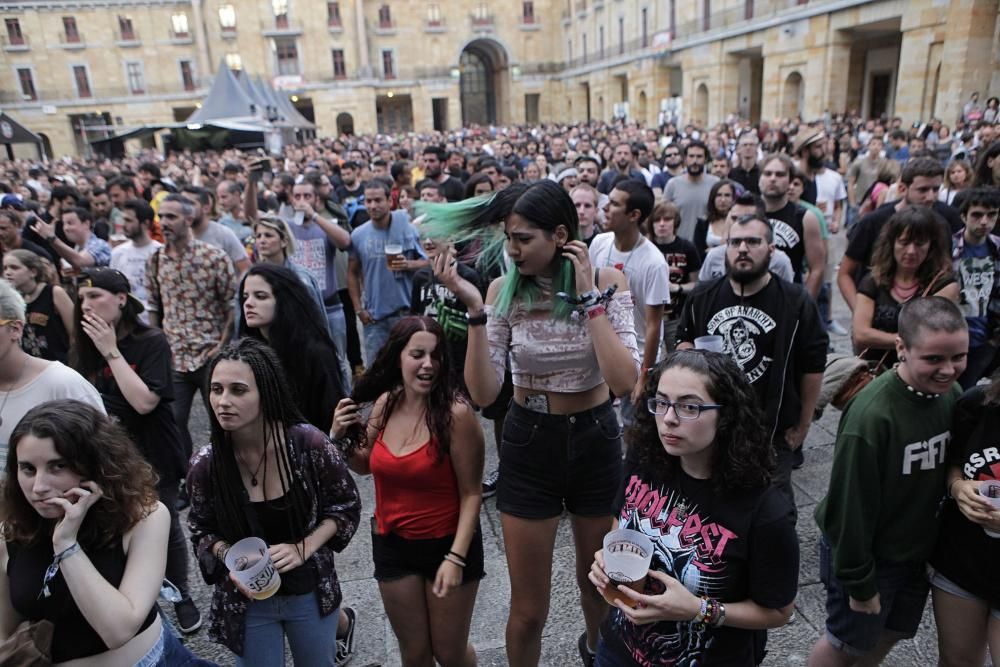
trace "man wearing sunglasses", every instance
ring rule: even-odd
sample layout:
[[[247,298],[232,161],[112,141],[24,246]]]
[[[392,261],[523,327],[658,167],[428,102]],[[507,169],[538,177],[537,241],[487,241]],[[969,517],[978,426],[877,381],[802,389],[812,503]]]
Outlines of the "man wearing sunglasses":
[[[736,219],[730,229],[725,248],[727,275],[700,286],[690,295],[683,308],[677,330],[677,349],[692,348],[697,337],[712,335],[722,336],[725,354],[729,354],[745,372],[755,391],[776,451],[777,466],[773,483],[785,493],[794,507],[791,474],[796,451],[801,447],[811,423],[825,366],[828,338],[814,302],[803,287],[780,278],[768,269],[775,250],[773,229],[765,216],[756,212]]]

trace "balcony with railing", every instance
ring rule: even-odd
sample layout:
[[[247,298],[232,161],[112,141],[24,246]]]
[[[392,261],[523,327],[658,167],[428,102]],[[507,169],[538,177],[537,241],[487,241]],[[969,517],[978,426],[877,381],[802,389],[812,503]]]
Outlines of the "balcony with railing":
[[[35,89],[35,100],[26,100],[21,91],[5,87],[0,90],[0,104],[21,104],[29,101],[33,104],[71,104],[77,100],[86,100],[87,104],[102,103],[106,100],[113,100],[134,97],[138,94],[149,96],[172,95],[193,99],[197,98],[205,92],[205,88],[196,88],[186,91],[180,82],[171,86],[159,85],[155,86],[145,85],[140,92],[131,89],[127,83],[111,86],[94,87],[91,81],[84,90],[79,91],[73,86],[44,90]]]
[[[193,43],[193,37],[190,31],[179,32],[171,28],[168,31],[168,40],[171,44],[180,45],[189,44]]]
[[[262,24],[262,36],[270,38],[273,37],[295,37],[303,34],[303,26],[299,23],[291,21],[286,14],[273,17],[273,21]]]
[[[443,33],[447,31],[447,27],[443,18],[438,18],[436,19],[426,19],[424,23],[424,32],[429,33]]]
[[[133,48],[141,46],[141,40],[138,31],[133,28],[125,29],[118,28],[115,32],[115,42],[117,47],[124,48]]]
[[[0,35],[0,45],[1,43],[5,52],[22,52],[30,50],[30,41],[27,35],[21,34],[16,36],[12,36],[8,34]]]
[[[86,41],[84,33],[74,32],[72,33],[60,32],[58,47],[66,49],[82,49],[86,48]]]
[[[722,11],[713,11],[707,16],[702,15],[690,20],[677,24],[670,33],[675,44],[682,44],[686,40],[712,33],[725,31],[742,27],[752,28],[754,24],[761,23],[804,8],[828,3],[834,0],[754,0]]]

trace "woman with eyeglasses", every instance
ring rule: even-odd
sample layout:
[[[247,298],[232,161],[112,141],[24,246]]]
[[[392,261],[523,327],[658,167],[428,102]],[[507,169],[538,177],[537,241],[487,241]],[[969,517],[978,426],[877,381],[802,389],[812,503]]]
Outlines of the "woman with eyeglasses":
[[[618,585],[627,602],[616,601],[602,627],[595,666],[717,664],[751,667],[761,662],[767,629],[780,627],[790,619],[797,590],[799,551],[790,501],[770,482],[774,456],[755,395],[743,372],[730,357],[718,353],[686,350],[670,353],[646,382],[646,410],[637,411],[635,424],[625,434],[629,445],[621,489],[616,500],[615,527],[640,531],[653,542],[653,557],[643,593]],[[602,551],[597,552],[588,578],[602,594],[613,585],[604,567]]]

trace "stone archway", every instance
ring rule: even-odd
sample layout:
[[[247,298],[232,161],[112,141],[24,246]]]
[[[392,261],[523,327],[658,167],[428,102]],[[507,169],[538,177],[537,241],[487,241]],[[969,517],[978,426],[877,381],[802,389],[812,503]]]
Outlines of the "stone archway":
[[[346,112],[342,112],[336,116],[336,126],[338,135],[354,135],[354,123],[352,115]]]
[[[789,118],[794,118],[801,115],[803,111],[804,101],[804,83],[801,74],[797,71],[793,71],[787,77],[784,84],[782,100],[782,116]]]
[[[703,124],[707,126],[708,121],[709,103],[709,91],[706,83],[702,83],[696,88],[695,97],[693,108],[691,114],[691,121],[697,124]]]
[[[506,123],[508,114],[509,62],[506,49],[500,43],[488,38],[480,38],[470,42],[462,49],[459,59],[460,78],[459,83],[463,125],[477,124],[482,125]]]
[[[635,115],[633,119],[641,123],[646,124],[648,121],[648,105],[647,96],[645,90],[641,90],[638,95],[637,106]]]

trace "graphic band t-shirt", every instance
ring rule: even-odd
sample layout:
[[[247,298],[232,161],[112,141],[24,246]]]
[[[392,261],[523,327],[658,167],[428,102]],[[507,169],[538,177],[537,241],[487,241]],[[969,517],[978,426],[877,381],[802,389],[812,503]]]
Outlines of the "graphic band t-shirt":
[[[969,329],[969,345],[971,350],[985,344],[988,336],[988,307],[995,280],[996,266],[988,242],[978,245],[964,244],[961,256],[956,262],[960,288],[958,305],[966,319]]]
[[[775,246],[785,252],[791,261],[795,277],[794,282],[801,283],[805,256],[804,225],[803,221],[805,209],[792,202],[788,202],[783,208],[767,213],[770,222],[773,228],[774,242]]]
[[[673,242],[667,243],[654,243],[659,251],[663,254],[668,266],[670,284],[684,284],[688,282],[688,277],[692,271],[697,274],[701,267],[701,258],[695,246],[691,241],[676,236]],[[671,318],[681,311],[685,295],[677,293],[671,295],[671,304],[665,310],[665,316],[669,314]]]
[[[948,498],[942,506],[940,531],[934,554],[930,560],[931,565],[945,577],[972,594],[988,601],[994,610],[1000,609],[1000,580],[986,564],[1000,563],[1000,540],[986,535],[981,526],[972,522],[961,512],[953,499]],[[957,402],[954,415],[953,439],[947,451],[948,465],[961,467],[963,480],[987,481],[1000,479],[1000,414],[995,405],[987,404],[985,386],[978,386],[967,391]]]
[[[749,599],[766,608],[779,609],[795,601],[799,562],[798,542],[789,503],[772,485],[753,492],[720,494],[709,480],[698,480],[687,475],[678,467],[661,478],[639,464],[633,447],[626,462],[623,488],[616,502],[619,526],[642,532],[654,542],[651,569],[665,573],[681,582],[693,595],[714,598],[728,604]],[[762,648],[763,632],[726,627],[712,628],[689,622],[662,622],[639,626],[632,624],[619,609],[613,608],[601,628],[601,635],[620,661],[648,667],[688,665],[715,665],[750,667],[756,664],[755,648]]]
[[[764,394],[768,386],[767,377],[775,360],[784,357],[784,350],[774,350],[777,319],[785,314],[778,312],[778,279],[773,276],[767,285],[757,293],[744,298],[734,292],[731,282],[727,280],[713,303],[705,331],[688,331],[694,325],[682,315],[678,330],[678,340],[687,341],[706,335],[718,335],[723,338],[724,352],[732,357],[744,372],[765,405],[767,398]]]

